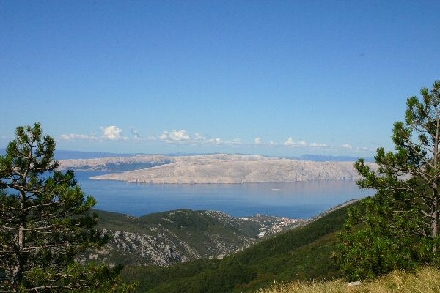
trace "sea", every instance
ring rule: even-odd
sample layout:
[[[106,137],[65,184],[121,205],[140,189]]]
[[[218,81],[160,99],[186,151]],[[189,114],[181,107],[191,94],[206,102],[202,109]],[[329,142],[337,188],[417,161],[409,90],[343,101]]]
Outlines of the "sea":
[[[151,184],[129,183],[118,181],[89,179],[93,176],[103,174],[103,172],[95,171],[76,171],[75,176],[83,191],[88,195],[92,195],[98,202],[95,208],[102,210],[116,212],[138,217],[152,213],[181,209],[221,211],[235,217],[247,217],[259,214],[273,216],[301,219],[312,218],[340,204],[353,199],[360,199],[373,194],[372,190],[360,189],[353,180],[341,180],[311,181],[288,183],[259,183],[237,184]]]

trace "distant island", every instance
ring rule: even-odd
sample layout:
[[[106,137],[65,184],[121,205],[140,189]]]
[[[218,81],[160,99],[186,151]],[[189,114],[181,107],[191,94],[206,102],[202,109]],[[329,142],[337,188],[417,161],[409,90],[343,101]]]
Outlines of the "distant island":
[[[91,177],[91,179],[102,180],[117,180],[134,183],[163,184],[232,184],[255,183],[272,183],[293,182],[313,180],[355,180],[360,177],[353,166],[354,162],[344,161],[316,161],[292,159],[254,155],[242,155],[215,154],[211,155],[174,156],[152,155],[144,155],[124,157],[107,157],[91,159],[60,160],[60,168],[64,169],[85,170],[98,170],[110,172],[108,174]]]

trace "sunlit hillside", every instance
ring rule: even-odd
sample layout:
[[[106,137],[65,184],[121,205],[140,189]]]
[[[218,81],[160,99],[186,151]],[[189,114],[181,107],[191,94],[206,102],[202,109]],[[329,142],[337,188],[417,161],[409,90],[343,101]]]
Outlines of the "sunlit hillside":
[[[440,292],[440,270],[432,267],[428,267],[417,270],[415,273],[409,273],[397,271],[378,279],[360,284],[352,283],[348,283],[341,280],[322,282],[295,282],[283,284],[275,284],[266,289],[261,289],[256,292],[263,293],[320,293],[324,292],[329,293],[359,293],[363,292],[376,293],[389,293],[393,292],[406,293],[420,292],[427,293],[431,293]]]

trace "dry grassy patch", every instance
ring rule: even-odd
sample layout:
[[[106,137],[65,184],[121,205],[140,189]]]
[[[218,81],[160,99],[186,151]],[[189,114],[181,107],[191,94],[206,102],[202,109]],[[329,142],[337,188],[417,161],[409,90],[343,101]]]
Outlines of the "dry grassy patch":
[[[391,293],[411,293],[417,292],[430,293],[435,293],[440,292],[440,270],[432,267],[421,268],[416,273],[409,273],[396,271],[388,275],[375,280],[366,282],[356,286],[351,286],[341,280],[325,282],[294,282],[286,284],[275,284],[269,288],[265,289],[260,289],[258,293],[319,293],[323,292],[330,293]]]

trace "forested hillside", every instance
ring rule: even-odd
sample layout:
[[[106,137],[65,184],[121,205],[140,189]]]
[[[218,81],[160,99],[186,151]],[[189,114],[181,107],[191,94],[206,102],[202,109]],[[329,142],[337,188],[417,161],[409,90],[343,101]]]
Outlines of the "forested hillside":
[[[275,281],[282,282],[294,280],[322,280],[341,276],[340,271],[331,257],[336,245],[337,240],[335,232],[341,229],[347,214],[347,206],[332,211],[320,218],[308,224],[272,237],[240,252],[220,260],[200,260],[175,265],[165,268],[161,268],[153,266],[140,267],[136,266],[127,266],[123,272],[123,276],[126,281],[141,281],[137,292],[252,292],[262,287],[268,286]]]
[[[99,216],[99,228],[113,235],[104,250],[94,251],[87,255],[87,259],[99,259],[111,264],[136,265],[149,265],[166,266],[176,263],[199,259],[222,258],[250,246],[263,238],[292,228],[302,224],[306,220],[257,215],[246,218],[236,218],[221,212],[211,211],[176,210],[172,211],[149,214],[139,218],[117,213],[102,211],[96,211]]]

